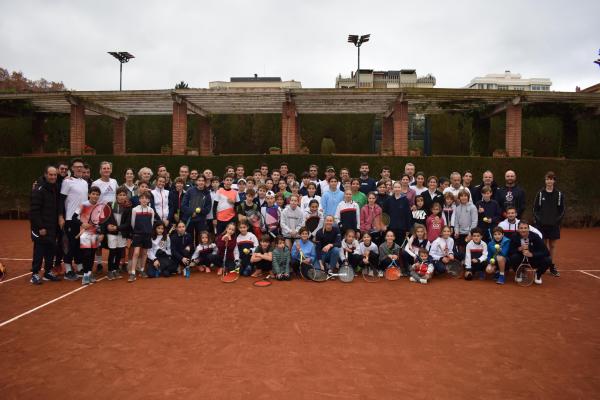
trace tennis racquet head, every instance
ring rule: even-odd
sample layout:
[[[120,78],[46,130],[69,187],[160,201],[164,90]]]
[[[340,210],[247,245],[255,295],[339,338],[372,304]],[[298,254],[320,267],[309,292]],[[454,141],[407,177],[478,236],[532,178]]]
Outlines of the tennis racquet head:
[[[311,216],[306,219],[305,227],[306,225],[306,227],[312,235],[312,233],[315,229],[316,230],[319,225],[320,221],[320,217],[318,216]]]
[[[517,267],[515,275],[515,282],[520,286],[526,287],[531,285],[535,281],[536,270],[531,266],[527,257],[524,257],[520,265]]]
[[[308,268],[307,273],[308,278],[313,281],[318,282],[323,282],[327,280],[328,275],[326,271],[319,268],[316,268],[312,266]]]
[[[379,272],[375,267],[369,264],[367,264],[363,266],[361,271],[363,279],[367,282],[372,283],[372,282],[376,282],[379,280],[379,276],[378,272]]]
[[[392,261],[388,266],[385,271],[384,275],[386,280],[396,280],[400,279],[401,275],[401,272],[395,260],[392,260]]]
[[[447,270],[447,272],[450,277],[457,278],[461,277],[463,274],[463,267],[461,263],[457,260],[450,260],[446,266]]]
[[[389,225],[391,221],[389,214],[385,213],[382,213],[380,217],[381,226],[384,227],[390,226]]]
[[[260,287],[266,287],[271,285],[272,283],[271,278],[270,280],[270,275],[266,275],[264,278],[257,280],[253,283],[253,286]]]
[[[227,283],[232,283],[238,280],[240,274],[239,273],[239,268],[237,268],[231,271],[227,271],[227,268],[225,268],[221,277],[222,282]]]
[[[112,207],[108,204],[97,204],[91,209],[89,217],[89,223],[90,223],[96,226],[102,225],[104,223],[108,220],[112,213]]]
[[[0,281],[4,280],[7,274],[6,268],[2,262],[0,262]]]
[[[339,276],[340,281],[345,282],[343,283],[348,283],[353,281],[355,274],[353,268],[346,263],[339,268],[338,278]]]

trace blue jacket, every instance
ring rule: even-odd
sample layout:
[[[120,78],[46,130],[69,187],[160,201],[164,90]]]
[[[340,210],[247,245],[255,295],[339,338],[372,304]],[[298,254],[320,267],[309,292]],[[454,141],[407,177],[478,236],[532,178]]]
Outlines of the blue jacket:
[[[170,237],[171,241],[171,248],[172,258],[179,264],[183,257],[190,258],[194,251],[193,241],[191,236],[188,232],[181,236],[177,232],[173,232]]]
[[[301,250],[305,258],[310,258],[313,264],[317,257],[316,250],[316,246],[312,241],[308,240],[304,243],[301,239],[297,239],[292,246],[291,252],[291,256],[293,260],[300,260],[300,254],[297,249],[297,245],[299,244]]]
[[[195,186],[190,188],[186,191],[181,204],[181,208],[183,216],[183,220],[186,221],[190,218],[195,211],[196,208],[200,208],[200,213],[197,213],[191,220],[195,222],[205,221],[206,217],[209,213],[213,204],[209,189],[200,190]]]
[[[499,250],[498,255],[502,256],[506,258],[508,257],[510,246],[510,240],[505,236],[504,235],[500,243],[500,247],[501,246]],[[495,245],[498,243],[493,239],[488,242],[487,247],[488,245],[488,261],[495,256],[496,252]]]
[[[321,203],[323,210],[324,217],[331,215],[331,216],[335,216],[336,210],[339,203],[343,201],[344,195],[343,191],[337,190],[334,192],[328,191],[322,196]]]

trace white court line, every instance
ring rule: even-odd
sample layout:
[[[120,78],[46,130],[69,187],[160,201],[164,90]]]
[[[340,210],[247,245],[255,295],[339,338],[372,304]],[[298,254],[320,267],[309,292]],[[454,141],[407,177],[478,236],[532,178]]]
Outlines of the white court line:
[[[600,277],[599,277],[595,275],[590,273],[583,270],[580,270],[582,271],[578,271],[584,274],[595,278],[600,280]]]
[[[31,272],[27,272],[27,273],[8,279],[1,281],[0,280],[0,284],[6,283],[8,282],[31,274]]]
[[[1,323],[0,324],[0,328],[23,317],[34,312],[55,302],[77,292],[86,288],[94,285],[85,285],[87,286],[82,286],[67,293],[45,303],[32,309]],[[107,277],[103,277],[99,279],[98,278],[97,282],[104,280]]]
[[[30,258],[0,258],[0,260],[13,261],[32,261],[32,259]]]

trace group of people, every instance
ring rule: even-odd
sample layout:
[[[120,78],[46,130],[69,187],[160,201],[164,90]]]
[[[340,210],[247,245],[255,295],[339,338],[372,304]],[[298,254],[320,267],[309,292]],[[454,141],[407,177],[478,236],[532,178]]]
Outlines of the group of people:
[[[393,180],[390,168],[383,167],[377,180],[371,177],[368,163],[361,163],[358,177],[353,178],[349,169],[326,166],[322,180],[315,164],[297,176],[284,161],[274,170],[264,163],[247,175],[244,165],[228,166],[220,178],[210,168],[201,171],[182,165],[173,180],[164,165],[159,165],[155,173],[149,167],[125,170],[119,183],[113,177],[112,163],[105,161],[100,163],[98,179],[91,181],[89,166],[79,158],[47,168],[34,184],[31,197],[31,236],[33,241],[32,284],[59,280],[62,271],[66,280],[81,280],[83,285],[92,284],[103,271],[103,250],[107,253],[107,279],[114,280],[127,273],[129,283],[139,278],[155,278],[197,272],[223,274],[234,269],[244,276],[268,276],[282,280],[301,277],[308,267],[334,272],[345,263],[356,270],[367,269],[369,274],[382,275],[388,266],[396,264],[411,282],[426,283],[434,276],[445,274],[449,263],[460,261],[464,266],[464,279],[493,277],[498,284],[505,284],[505,274],[526,259],[536,270],[535,283],[540,284],[547,268],[555,276],[561,275],[553,261],[556,240],[560,239],[560,224],[565,212],[565,196],[555,187],[556,175],[549,171],[544,178],[544,186],[535,197],[531,224],[521,218],[526,209],[525,192],[517,183],[515,171],[505,171],[503,186],[497,184],[491,171],[484,171],[481,183],[474,185],[472,172],[452,172],[449,177],[427,176],[408,162],[398,180]],[[107,218],[95,225],[89,213],[108,208]]]

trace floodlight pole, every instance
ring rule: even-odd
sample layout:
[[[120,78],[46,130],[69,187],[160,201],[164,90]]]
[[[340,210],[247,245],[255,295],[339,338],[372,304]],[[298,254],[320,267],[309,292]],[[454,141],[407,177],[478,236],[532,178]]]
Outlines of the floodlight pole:
[[[120,64],[120,83],[119,90],[122,91],[122,68],[123,64],[122,62],[118,63]]]
[[[361,43],[359,42],[357,45],[358,54],[357,77],[357,88],[360,88],[360,47]]]

